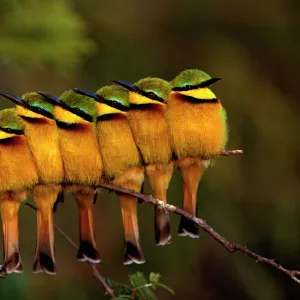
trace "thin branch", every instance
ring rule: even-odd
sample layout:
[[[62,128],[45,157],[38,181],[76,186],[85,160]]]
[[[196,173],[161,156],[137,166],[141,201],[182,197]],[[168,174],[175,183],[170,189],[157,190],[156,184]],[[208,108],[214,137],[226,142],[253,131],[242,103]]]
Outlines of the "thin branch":
[[[100,273],[97,268],[96,265],[88,261],[87,261],[93,272],[93,276],[101,283],[102,287],[108,295],[112,298],[114,298],[114,292],[111,288],[105,281],[105,280]],[[58,226],[54,224],[54,228],[69,242],[71,246],[77,250],[79,249],[75,242]],[[31,208],[35,210],[36,210],[36,207],[33,205],[27,202],[25,204]]]
[[[108,190],[113,191],[120,193],[126,194],[141,200],[146,203],[151,204],[155,206],[160,208],[160,210],[165,211],[173,212],[178,215],[182,216],[189,220],[198,225],[231,253],[239,251],[250,257],[255,259],[257,262],[261,262],[270,265],[283,272],[300,285],[300,279],[296,277],[300,275],[300,271],[296,270],[289,270],[283,267],[279,264],[274,261],[274,259],[269,259],[257,254],[238,244],[233,242],[230,242],[211,227],[203,220],[199,218],[195,217],[187,212],[173,205],[167,204],[162,201],[155,199],[151,196],[147,196],[139,193],[106,183],[102,183],[97,186]]]
[[[243,154],[243,150],[224,150],[218,155],[225,156],[237,155],[241,155]]]

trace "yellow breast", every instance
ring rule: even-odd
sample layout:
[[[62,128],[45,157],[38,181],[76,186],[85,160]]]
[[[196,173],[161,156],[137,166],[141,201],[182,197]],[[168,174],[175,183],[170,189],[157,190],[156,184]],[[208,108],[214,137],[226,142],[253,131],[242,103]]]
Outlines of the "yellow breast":
[[[63,181],[64,174],[63,169],[63,165],[58,142],[58,131],[56,126],[55,121],[44,118],[39,121],[35,123],[30,123],[25,120],[25,133],[29,146],[37,164],[38,172],[41,183],[59,183]]]
[[[165,116],[166,111],[166,107],[162,105],[154,105],[149,108],[141,109],[133,109],[129,111],[128,116],[129,123],[136,143],[141,152],[143,159],[146,164],[155,163],[168,163],[171,159],[172,155],[171,142],[170,143],[168,128]]]
[[[104,120],[98,122],[97,127],[99,145],[105,174],[108,179],[113,178],[127,169],[131,167],[135,167],[141,165],[140,155],[137,148],[126,116],[122,115],[115,115],[112,119]]]
[[[74,129],[59,129],[59,144],[64,166],[65,176],[65,181],[69,183],[92,185],[98,183],[102,173],[102,161],[101,159],[94,125],[90,123],[88,124],[82,124]]]
[[[174,151],[178,158],[200,156],[212,157],[218,154],[225,147],[227,140],[227,128],[226,121],[222,114],[222,107],[220,103],[192,103],[184,100],[179,93],[172,92],[169,97],[168,101],[167,118]]]
[[[33,157],[29,149],[25,136],[15,136],[11,141],[6,143],[0,144],[0,160],[1,164],[0,171],[0,191],[7,191],[11,190],[16,191],[20,191],[33,186],[38,183],[38,179],[37,170]]]

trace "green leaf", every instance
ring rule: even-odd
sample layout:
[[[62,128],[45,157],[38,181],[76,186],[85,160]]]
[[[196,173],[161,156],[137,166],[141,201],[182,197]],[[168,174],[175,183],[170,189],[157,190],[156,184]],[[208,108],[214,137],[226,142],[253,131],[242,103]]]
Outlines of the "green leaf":
[[[167,290],[167,291],[173,295],[175,295],[175,294],[174,290],[167,286],[167,285],[160,283],[156,283],[156,285]]]
[[[161,277],[162,276],[158,273],[151,272],[149,278],[150,283],[155,284],[157,284],[159,281]]]
[[[128,299],[132,299],[132,296],[128,295],[119,295],[119,296],[112,299],[113,300],[117,300]]]
[[[136,288],[146,285],[148,283],[145,277],[142,272],[138,272],[136,273],[135,273],[129,276],[129,278],[131,285],[135,288]]]
[[[152,300],[156,300],[158,299],[155,294],[151,288],[152,287],[146,286],[142,286],[138,288],[138,291],[141,295],[143,299]]]

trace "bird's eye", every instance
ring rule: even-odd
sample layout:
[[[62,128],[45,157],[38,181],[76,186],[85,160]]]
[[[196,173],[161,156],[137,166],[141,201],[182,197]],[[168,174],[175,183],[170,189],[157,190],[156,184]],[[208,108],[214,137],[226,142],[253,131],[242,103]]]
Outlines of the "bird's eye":
[[[10,128],[5,128],[5,131],[8,133],[13,133],[13,130]]]
[[[157,98],[157,95],[153,92],[149,92],[148,95],[149,98]]]
[[[72,109],[75,111],[73,112],[80,113],[81,111],[81,109],[77,108]]]
[[[185,89],[189,89],[193,86],[189,85],[185,85],[184,87]]]
[[[38,107],[35,107],[35,111],[38,113],[42,112],[42,109]]]
[[[118,105],[119,104],[118,101],[114,100],[113,103],[114,105]]]

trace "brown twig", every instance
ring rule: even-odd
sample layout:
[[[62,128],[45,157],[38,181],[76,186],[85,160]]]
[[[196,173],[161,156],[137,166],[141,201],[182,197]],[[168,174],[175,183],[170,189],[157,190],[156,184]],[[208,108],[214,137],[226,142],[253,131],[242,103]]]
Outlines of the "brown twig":
[[[255,259],[257,262],[261,262],[270,265],[283,272],[287,275],[293,280],[300,284],[300,279],[296,276],[300,275],[300,271],[296,270],[289,270],[283,267],[274,261],[274,259],[269,259],[257,254],[238,244],[233,242],[230,242],[217,232],[211,227],[203,220],[199,218],[195,217],[187,212],[173,205],[168,204],[156,199],[151,196],[147,196],[139,193],[106,183],[102,183],[97,186],[108,190],[113,191],[120,193],[126,194],[141,200],[146,203],[159,207],[162,211],[166,211],[173,212],[178,215],[182,216],[198,225],[212,237],[224,247],[231,253],[239,251],[250,257]]]
[[[108,295],[112,298],[114,298],[114,292],[108,284],[107,284],[102,276],[98,270],[95,264],[88,262],[88,263],[91,268],[93,272],[93,276],[101,283],[102,287]],[[72,247],[78,250],[79,249],[75,242],[58,226],[54,224],[54,228],[69,242]],[[36,210],[36,207],[33,205],[27,202],[26,205],[35,210]]]

